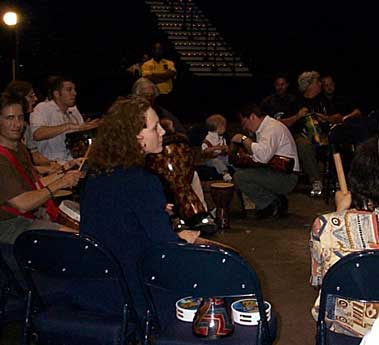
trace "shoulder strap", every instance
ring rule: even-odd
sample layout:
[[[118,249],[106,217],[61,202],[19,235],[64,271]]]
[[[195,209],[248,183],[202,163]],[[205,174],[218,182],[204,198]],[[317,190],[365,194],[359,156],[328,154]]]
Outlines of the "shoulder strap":
[[[33,190],[37,189],[33,181],[27,174],[24,168],[14,156],[8,149],[1,145],[0,146],[0,155],[4,156],[12,165],[17,171],[20,175],[31,188]],[[48,199],[44,205],[45,208],[51,219],[52,220],[56,220],[58,215],[58,210],[51,199]],[[22,213],[15,208],[8,206],[0,206],[4,211],[9,212],[15,215],[20,216],[20,215],[29,218],[36,218],[30,212]],[[40,188],[43,188],[43,185],[38,175],[33,168],[29,157],[27,155],[26,158],[30,165],[33,176],[36,182]]]
[[[9,150],[3,146],[0,145],[0,155],[4,156],[11,164],[17,171],[20,175],[28,184],[34,191],[36,188],[35,184],[27,174],[24,168]]]

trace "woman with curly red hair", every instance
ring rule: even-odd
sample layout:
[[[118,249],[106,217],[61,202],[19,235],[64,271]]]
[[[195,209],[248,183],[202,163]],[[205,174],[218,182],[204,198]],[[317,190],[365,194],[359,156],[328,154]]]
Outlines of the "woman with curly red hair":
[[[140,97],[134,96],[124,100],[119,100],[110,109],[98,129],[98,133],[88,158],[89,172],[81,198],[81,223],[80,232],[96,239],[110,249],[119,260],[126,276],[138,315],[142,318],[145,311],[145,303],[137,274],[137,260],[152,244],[180,240],[177,235],[173,232],[168,215],[165,211],[166,201],[162,186],[158,177],[149,173],[144,167],[145,155],[149,153],[159,153],[162,149],[162,137],[165,132],[159,123],[159,118],[148,101]],[[184,240],[193,243],[200,233],[187,230],[177,234]]]

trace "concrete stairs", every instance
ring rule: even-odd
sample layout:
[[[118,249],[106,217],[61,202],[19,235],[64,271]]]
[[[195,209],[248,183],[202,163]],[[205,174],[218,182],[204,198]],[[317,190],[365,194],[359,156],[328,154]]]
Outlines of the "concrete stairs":
[[[145,4],[149,7],[151,13],[155,15],[157,20],[158,28],[164,32],[183,62],[187,64],[190,72],[195,76],[218,77],[251,77],[252,75],[247,67],[223,38],[214,26],[213,26],[193,0],[145,0]]]

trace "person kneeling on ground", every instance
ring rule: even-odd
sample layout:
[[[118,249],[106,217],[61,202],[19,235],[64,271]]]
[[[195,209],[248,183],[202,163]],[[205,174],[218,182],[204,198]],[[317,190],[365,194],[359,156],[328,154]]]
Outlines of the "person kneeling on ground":
[[[295,142],[291,134],[286,126],[280,122],[262,113],[257,105],[252,102],[240,110],[239,116],[243,129],[256,134],[256,142],[244,135],[240,134],[236,134],[232,139],[232,143],[241,144],[251,157],[253,161],[257,163],[256,167],[238,169],[234,175],[234,179],[239,188],[256,204],[256,212],[259,217],[267,217],[271,216],[278,217],[286,212],[288,205],[286,195],[294,189],[298,180],[298,176],[294,173],[299,171],[299,164]],[[275,170],[267,164],[274,156],[283,156],[294,160],[294,171],[290,173]]]

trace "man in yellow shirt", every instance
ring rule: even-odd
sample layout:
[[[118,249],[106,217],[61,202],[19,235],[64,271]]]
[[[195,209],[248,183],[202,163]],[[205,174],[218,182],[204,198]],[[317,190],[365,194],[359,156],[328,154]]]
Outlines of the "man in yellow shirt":
[[[147,78],[154,82],[158,88],[160,94],[169,94],[173,88],[173,84],[172,80],[176,77],[176,70],[173,61],[163,58],[164,52],[162,45],[159,43],[155,43],[152,48],[152,59],[145,62],[142,66],[142,76]]]

